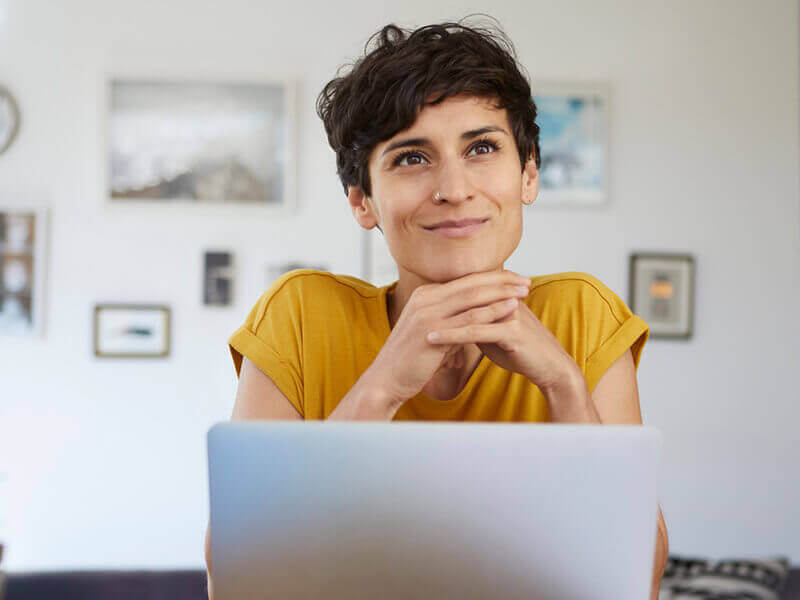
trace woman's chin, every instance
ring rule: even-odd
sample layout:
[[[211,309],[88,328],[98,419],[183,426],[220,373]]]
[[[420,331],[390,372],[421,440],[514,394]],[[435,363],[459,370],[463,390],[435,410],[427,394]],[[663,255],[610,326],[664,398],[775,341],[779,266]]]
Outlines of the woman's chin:
[[[484,272],[488,272],[502,269],[502,264],[488,263],[484,260],[477,260],[473,262],[464,263],[457,265],[450,264],[431,273],[428,278],[434,281],[442,283],[460,278],[475,273]]]

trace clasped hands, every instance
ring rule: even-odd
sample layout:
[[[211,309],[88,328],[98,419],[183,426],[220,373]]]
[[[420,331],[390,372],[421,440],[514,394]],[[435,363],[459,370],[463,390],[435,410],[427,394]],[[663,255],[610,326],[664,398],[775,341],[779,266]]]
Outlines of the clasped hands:
[[[579,368],[557,339],[520,299],[528,296],[531,280],[510,271],[492,271],[471,274],[445,283],[425,284],[414,290],[383,348],[371,367],[390,397],[402,402],[418,393],[442,365],[457,364],[456,356],[466,344],[476,344],[489,359],[501,368],[523,375],[543,391],[553,389],[575,375]]]

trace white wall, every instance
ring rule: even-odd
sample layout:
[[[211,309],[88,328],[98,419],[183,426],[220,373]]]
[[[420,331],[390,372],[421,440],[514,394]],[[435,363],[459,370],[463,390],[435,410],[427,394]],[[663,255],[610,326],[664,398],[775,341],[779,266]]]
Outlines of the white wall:
[[[359,275],[359,233],[335,175],[334,158],[313,107],[316,94],[342,61],[356,57],[369,34],[390,21],[414,26],[486,9],[486,2],[318,2],[182,1],[5,0],[6,19],[0,30],[0,81],[16,93],[25,119],[17,142],[0,160],[0,200],[33,198],[52,207],[44,338],[0,340],[0,473],[0,529],[10,569],[201,566],[207,501],[204,434],[213,422],[229,418],[236,377],[225,343],[263,289],[265,264],[291,258],[328,264],[332,271]],[[798,9],[795,1],[521,1],[497,0],[491,9],[510,34],[533,78],[607,79],[611,87],[611,206],[599,211],[527,209],[524,239],[508,267],[531,274],[576,270],[592,273],[626,298],[628,253],[638,250],[691,252],[697,259],[696,329],[691,341],[649,340],[638,374],[644,422],[662,429],[665,439],[662,503],[673,553],[716,556],[785,554],[800,564],[799,394],[795,378],[800,361],[800,261],[798,180]],[[298,214],[280,219],[138,211],[110,212],[102,207],[102,85],[105,72],[128,71],[294,77],[298,82]],[[173,356],[163,361],[97,361],[90,350],[90,309],[98,301],[164,302],[174,309]],[[201,306],[200,271],[203,248],[234,250],[238,268],[235,306],[217,311]]]

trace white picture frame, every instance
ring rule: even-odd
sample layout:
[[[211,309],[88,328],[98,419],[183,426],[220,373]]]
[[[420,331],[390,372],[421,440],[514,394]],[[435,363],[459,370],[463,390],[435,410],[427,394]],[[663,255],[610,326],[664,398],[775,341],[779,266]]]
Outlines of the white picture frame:
[[[297,210],[296,187],[296,83],[289,78],[213,76],[193,73],[147,72],[129,69],[106,72],[102,81],[103,124],[100,131],[102,205],[106,212],[124,212],[156,209],[159,214],[170,214],[279,216],[293,213]],[[247,182],[261,182],[266,192],[260,201],[245,191]],[[180,143],[161,143],[167,139],[178,139]],[[273,176],[273,184],[266,184],[264,178]],[[253,134],[246,129],[252,122]],[[195,161],[205,165],[197,168]]]
[[[609,205],[609,191],[610,169],[609,144],[610,86],[605,82],[576,82],[544,80],[533,82],[533,98],[537,108],[536,122],[540,127],[540,143],[541,164],[539,171],[539,194],[534,204],[539,208],[600,208]]]
[[[93,337],[94,355],[98,358],[164,358],[169,356],[171,340],[171,310],[167,305],[146,304],[104,303],[95,305],[93,316]]]
[[[48,239],[48,207],[42,204],[0,202],[0,337],[12,336],[41,337],[44,331],[44,313]]]

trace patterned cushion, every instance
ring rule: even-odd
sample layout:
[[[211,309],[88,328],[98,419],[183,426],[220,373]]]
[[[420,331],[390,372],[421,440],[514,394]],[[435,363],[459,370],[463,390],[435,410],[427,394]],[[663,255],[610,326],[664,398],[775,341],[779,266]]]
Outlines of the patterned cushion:
[[[779,600],[789,571],[789,561],[787,557],[781,556],[758,560],[750,559],[728,559],[715,562],[699,558],[678,557],[670,555],[662,580],[658,600]]]

